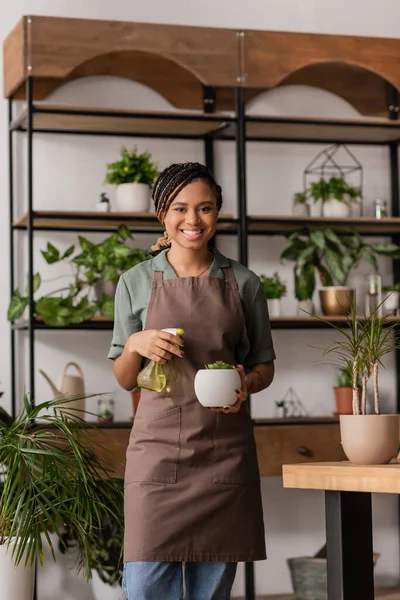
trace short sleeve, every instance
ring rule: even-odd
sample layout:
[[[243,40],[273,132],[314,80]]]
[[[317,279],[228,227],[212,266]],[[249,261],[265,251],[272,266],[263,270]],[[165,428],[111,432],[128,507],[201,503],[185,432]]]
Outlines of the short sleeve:
[[[122,274],[119,280],[116,291],[114,305],[114,323],[113,336],[108,358],[115,359],[121,355],[127,341],[131,335],[142,330],[142,324],[140,319],[132,312],[132,304],[128,288]]]
[[[267,302],[262,289],[259,279],[256,284],[254,293],[250,305],[246,307],[246,330],[250,345],[250,350],[244,362],[247,368],[253,367],[257,364],[269,362],[276,359],[275,352],[273,346]]]

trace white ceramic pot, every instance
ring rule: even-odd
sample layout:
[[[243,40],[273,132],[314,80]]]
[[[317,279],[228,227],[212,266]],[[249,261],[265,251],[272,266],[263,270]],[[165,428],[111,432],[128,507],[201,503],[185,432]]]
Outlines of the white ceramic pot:
[[[323,203],[322,208],[322,216],[329,218],[348,218],[351,214],[351,210],[350,206],[347,202],[343,201],[339,201],[333,198],[331,198]]]
[[[241,381],[239,373],[236,369],[201,369],[196,374],[194,382],[195,393],[197,398],[202,405],[206,407],[221,407],[227,405],[234,405],[237,401],[235,390],[241,388]]]
[[[0,546],[0,573],[1,589],[0,596],[2,600],[32,600],[34,591],[34,569],[24,567],[24,559],[16,569],[14,562],[11,556],[12,548],[7,551],[5,544]]]
[[[117,186],[116,195],[116,208],[118,212],[130,213],[134,212],[149,212],[150,204],[151,191],[148,185],[140,183],[125,183]]]
[[[395,291],[390,291],[392,292],[387,292],[387,294],[383,301],[382,308],[385,313],[392,314],[396,313],[399,308],[399,292]]]
[[[96,203],[96,211],[99,212],[106,213],[110,211],[110,204],[107,202],[100,202]]]
[[[292,209],[292,215],[295,216],[309,216],[310,214],[310,209],[308,204],[293,204]]]
[[[270,317],[280,317],[281,315],[281,300],[279,299],[269,299],[268,297],[267,301],[269,314]]]
[[[96,570],[92,570],[92,589],[95,600],[121,600],[126,599],[121,586],[117,584],[110,585],[102,581]]]
[[[297,306],[297,316],[308,317],[310,316],[310,313],[314,313],[314,308],[312,299],[306,299],[308,300],[298,301]]]
[[[340,428],[342,447],[349,461],[355,464],[373,465],[382,464],[387,464],[398,455],[399,435],[399,415],[395,414],[393,415],[340,415]]]

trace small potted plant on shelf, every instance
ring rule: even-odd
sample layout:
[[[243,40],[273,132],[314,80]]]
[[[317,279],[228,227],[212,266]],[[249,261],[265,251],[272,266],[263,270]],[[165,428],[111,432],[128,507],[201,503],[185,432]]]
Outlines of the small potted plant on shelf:
[[[141,212],[148,212],[150,208],[150,193],[154,182],[158,174],[157,166],[152,160],[151,154],[147,151],[139,153],[136,146],[129,151],[125,146],[122,146],[120,153],[120,160],[107,164],[107,170],[104,182],[106,184],[116,185],[116,202],[117,210],[124,213]]]
[[[107,195],[103,192],[100,196],[100,200],[97,202],[96,207],[97,212],[109,212],[110,210],[110,201]]]
[[[337,377],[337,382],[334,388],[336,408],[335,415],[346,414],[353,414],[353,381],[352,364],[348,363],[343,367],[338,370]],[[360,376],[358,376],[357,386],[358,388],[358,393],[361,393],[361,383]]]
[[[195,393],[197,398],[202,405],[206,407],[219,407],[229,405],[234,405],[237,401],[235,390],[242,388],[240,376],[237,370],[234,366],[221,360],[212,363],[205,365],[205,369],[200,369],[196,374],[194,382]]]
[[[115,507],[115,496],[122,498],[122,491],[115,484],[96,452],[96,448],[105,453],[103,448],[91,440],[90,434],[95,426],[90,426],[78,417],[66,420],[57,410],[60,404],[65,404],[65,399],[53,400],[33,407],[25,395],[23,409],[14,419],[4,409],[0,408],[0,462],[1,468],[0,491],[0,571],[2,575],[2,597],[9,599],[32,600],[36,559],[43,565],[43,546],[47,545],[55,561],[54,542],[50,532],[63,544],[61,528],[65,525],[71,530],[81,546],[81,566],[86,580],[91,578],[91,551],[95,544],[100,523],[99,513],[106,514],[110,521],[119,523],[121,528],[123,520],[120,512]]]
[[[114,510],[118,515],[118,519],[110,519],[108,512],[104,510],[99,510],[100,525],[96,532],[94,542],[89,549],[90,556],[91,578],[92,590],[95,600],[120,600],[123,596],[121,584],[123,565],[122,557],[123,539],[123,499],[124,483],[123,479],[113,479],[114,484],[118,492],[114,494],[113,503]],[[82,567],[82,562],[84,551],[80,540],[76,535],[74,530],[65,526],[62,532],[62,539],[59,543],[59,550],[63,553],[73,550],[77,551],[77,565],[79,571]]]
[[[298,192],[294,194],[292,212],[293,216],[310,216],[310,208],[308,202],[308,196],[307,192]]]
[[[399,310],[400,282],[395,284],[383,286],[382,290],[385,294],[382,304],[382,310],[387,314],[397,315]]]
[[[352,382],[352,415],[339,415],[342,447],[347,457],[354,464],[387,464],[398,454],[399,426],[399,414],[381,414],[380,407],[379,384],[378,372],[384,357],[400,346],[395,331],[396,323],[391,322],[387,316],[379,317],[379,307],[368,315],[358,316],[355,299],[347,317],[348,327],[342,328],[317,316],[340,334],[339,341],[332,342],[323,352],[324,356],[335,356],[340,363],[351,370]],[[373,391],[373,414],[367,414],[367,385],[372,380]],[[358,385],[361,381],[361,391]]]
[[[260,276],[261,285],[268,304],[269,313],[271,317],[279,317],[281,314],[281,298],[285,296],[287,292],[286,284],[281,280],[279,275],[276,271],[271,278],[264,275]]]
[[[328,180],[321,178],[317,182],[312,182],[309,187],[309,195],[315,202],[322,201],[322,214],[324,217],[337,218],[345,218],[351,216],[351,205],[359,201],[361,194],[361,190],[351,185],[341,176],[339,177],[333,176]]]

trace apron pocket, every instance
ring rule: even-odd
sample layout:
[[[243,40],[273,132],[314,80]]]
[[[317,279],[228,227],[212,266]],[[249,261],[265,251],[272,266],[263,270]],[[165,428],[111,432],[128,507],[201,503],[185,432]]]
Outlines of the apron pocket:
[[[214,445],[213,483],[236,484],[253,484],[258,482],[260,478],[259,473],[255,443],[253,431],[253,425],[249,414],[243,405],[241,412],[232,414],[217,413],[217,418]]]
[[[177,469],[180,451],[181,407],[174,408],[146,417],[136,418],[131,433],[127,454],[125,477],[125,484],[136,482],[150,482],[174,484],[177,479]]]

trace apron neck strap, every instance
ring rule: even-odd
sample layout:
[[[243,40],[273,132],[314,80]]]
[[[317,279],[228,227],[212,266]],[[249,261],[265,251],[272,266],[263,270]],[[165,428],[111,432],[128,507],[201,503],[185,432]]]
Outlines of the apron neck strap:
[[[161,271],[154,271],[153,276],[153,281],[156,282],[162,282],[163,280],[163,272]]]
[[[223,269],[225,277],[225,280],[230,283],[236,283],[236,281],[234,276],[232,267],[224,267]]]

